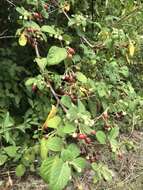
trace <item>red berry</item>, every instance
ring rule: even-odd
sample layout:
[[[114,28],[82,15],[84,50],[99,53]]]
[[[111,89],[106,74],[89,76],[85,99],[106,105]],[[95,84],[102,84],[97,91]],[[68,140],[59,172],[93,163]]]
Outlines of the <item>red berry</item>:
[[[78,137],[80,139],[86,139],[88,137],[84,134],[79,134]]]
[[[31,28],[27,28],[27,32],[33,32],[33,29]]]
[[[88,136],[86,139],[85,137],[85,142],[88,144],[92,143],[91,142],[91,140]]]
[[[45,4],[44,7],[47,11],[49,6],[48,5],[48,4]]]
[[[96,135],[96,131],[94,130],[92,131],[91,132],[92,135]]]
[[[42,15],[40,13],[36,12],[35,13],[34,11],[33,16],[38,19],[42,19]]]
[[[69,54],[75,55],[73,54],[75,54],[75,50],[73,48],[69,47],[67,50]]]
[[[35,92],[37,90],[37,86],[38,85],[34,84],[32,86],[32,92]]]

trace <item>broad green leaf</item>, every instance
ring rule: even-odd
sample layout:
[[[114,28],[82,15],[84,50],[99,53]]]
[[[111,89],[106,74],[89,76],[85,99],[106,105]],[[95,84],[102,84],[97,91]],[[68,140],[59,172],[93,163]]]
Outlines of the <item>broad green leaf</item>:
[[[101,143],[99,144],[105,144],[106,142],[106,136],[104,132],[102,131],[97,131],[96,136],[97,140]]]
[[[22,15],[25,16],[29,16],[31,14],[23,7],[16,7],[16,11]]]
[[[34,78],[28,78],[30,79],[26,80],[25,85],[28,86],[29,86],[35,83],[36,81],[37,83],[37,79],[33,77]]]
[[[79,156],[80,154],[80,150],[77,146],[76,144],[71,144],[68,146],[68,150],[72,152],[72,155],[73,159]]]
[[[42,72],[44,72],[45,68],[47,64],[47,58],[36,58],[35,60],[37,63]]]
[[[7,155],[0,155],[0,166],[1,166],[6,162],[8,158]]]
[[[57,157],[50,157],[48,158],[42,162],[42,164],[40,168],[40,174],[44,181],[48,183],[49,183],[49,180],[52,166],[54,162],[56,162]]]
[[[113,139],[111,139],[110,142],[111,147],[112,151],[112,152],[116,152],[119,147],[118,142],[117,140]]]
[[[44,32],[55,35],[56,33],[55,29],[51,26],[47,25],[43,25],[41,28],[41,31]]]
[[[58,158],[54,164],[52,166],[50,176],[49,185],[50,189],[55,190],[63,190],[67,184],[71,177],[71,169],[66,161],[66,163],[65,163],[62,161],[63,160]]]
[[[97,91],[100,97],[108,96],[107,95],[108,91],[106,90],[108,90],[106,84],[104,82],[100,82],[98,83],[97,84]]]
[[[119,133],[119,127],[115,127],[113,128],[112,128],[110,132],[108,138],[110,139],[108,140],[116,139],[114,138],[118,137]]]
[[[71,98],[68,96],[62,96],[61,101],[62,104],[68,108],[70,108],[72,103]]]
[[[7,112],[4,118],[3,122],[3,126],[4,128],[8,127],[12,127],[14,124],[14,122],[10,116],[9,112]]]
[[[4,150],[7,154],[9,157],[15,157],[17,153],[18,147],[14,146],[9,146],[5,148],[4,149]]]
[[[42,140],[41,138],[40,147],[40,155],[42,159],[43,160],[47,158],[48,150],[48,144],[47,146],[48,142],[48,139],[43,138]]]
[[[78,172],[82,172],[86,166],[87,164],[86,160],[83,158],[80,157],[75,159],[71,162],[70,161],[70,165],[71,163]]]
[[[71,161],[78,157],[80,155],[80,151],[78,147],[74,144],[70,144],[67,148],[67,149],[62,150],[61,154],[61,158],[65,161]]]
[[[101,169],[101,173],[103,177],[106,181],[111,181],[113,176],[113,172],[111,170],[110,171],[106,165],[102,165]]]
[[[83,73],[79,72],[76,73],[77,79],[77,80],[83,83],[87,83],[87,78]]]
[[[92,167],[94,171],[97,171],[99,169],[99,165],[98,164],[94,162],[93,164],[92,162]]]
[[[19,177],[23,176],[26,170],[25,166],[23,164],[19,164],[16,168],[16,176]]]
[[[86,111],[84,104],[79,100],[78,101],[78,109],[80,113],[85,113]]]
[[[70,134],[76,131],[76,126],[70,123],[66,123],[62,128],[62,132],[66,134]]]
[[[61,48],[54,46],[53,45],[50,49],[47,57],[49,67],[51,65],[56,65],[60,63],[61,62],[66,59],[67,55],[67,52],[65,48]]]
[[[67,149],[63,149],[65,150],[62,150],[61,155],[61,157],[63,161],[69,161],[73,160],[73,156],[71,151]]]
[[[56,152],[61,151],[61,150],[63,146],[63,142],[61,138],[57,137],[49,137],[47,144],[49,150],[55,151]]]
[[[58,128],[58,126],[59,126],[61,122],[61,118],[58,116],[56,116],[52,118],[47,121],[47,126],[50,128]]]
[[[24,26],[28,28],[32,28],[36,30],[40,31],[40,27],[36,22],[32,21],[25,21],[24,24]]]

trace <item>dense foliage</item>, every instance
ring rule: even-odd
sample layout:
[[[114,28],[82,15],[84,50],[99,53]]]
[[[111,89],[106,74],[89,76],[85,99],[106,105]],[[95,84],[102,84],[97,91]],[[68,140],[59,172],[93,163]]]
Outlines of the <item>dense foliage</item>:
[[[20,177],[28,170],[38,173],[47,183],[51,190],[58,190],[63,189],[78,176],[83,174],[84,170],[92,170],[95,172],[94,181],[95,183],[103,179],[109,181],[114,177],[114,172],[109,169],[102,160],[98,160],[96,146],[106,146],[111,152],[113,160],[122,156],[122,146],[124,142],[119,142],[118,139],[119,132],[129,132],[135,128],[141,128],[143,122],[142,109],[143,102],[142,97],[142,40],[143,4],[140,0],[136,1],[132,0],[116,0],[104,1],[100,0],[92,1],[84,0],[80,1],[76,0],[24,0],[20,2],[16,1],[4,1],[1,6],[0,14],[3,16],[0,19],[1,26],[0,43],[0,82],[0,140],[1,144],[0,151],[0,166],[13,163],[16,167],[16,175]]]

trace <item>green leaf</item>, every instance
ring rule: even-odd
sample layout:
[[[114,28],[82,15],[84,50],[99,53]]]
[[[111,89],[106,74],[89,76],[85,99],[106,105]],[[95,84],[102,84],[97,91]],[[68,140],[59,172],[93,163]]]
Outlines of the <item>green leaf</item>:
[[[73,156],[71,151],[67,149],[63,149],[65,150],[62,150],[61,155],[61,157],[63,161],[69,161],[73,160]]]
[[[80,113],[85,113],[86,111],[84,104],[79,100],[78,101],[78,109]]]
[[[4,128],[13,126],[14,124],[14,123],[10,116],[9,112],[7,112],[4,118],[3,125]]]
[[[4,149],[4,150],[7,154],[8,156],[13,158],[14,157],[15,157],[17,153],[18,147],[14,146],[9,146],[5,148]]]
[[[41,28],[41,31],[44,32],[55,35],[56,33],[55,29],[51,26],[47,25],[43,25]]]
[[[44,72],[45,68],[47,64],[47,58],[36,58],[35,60],[37,63],[42,72]]]
[[[61,138],[57,137],[50,137],[48,140],[47,145],[50,151],[51,150],[56,152],[61,151],[61,150],[63,146],[63,142]]]
[[[104,132],[102,131],[97,131],[96,136],[97,140],[101,143],[99,144],[105,144],[106,142],[106,136]]]
[[[72,155],[73,159],[79,156],[80,154],[80,150],[77,146],[76,144],[71,144],[68,146],[68,150],[72,152]]]
[[[43,138],[42,140],[41,138],[40,147],[40,155],[42,159],[43,160],[47,158],[48,150],[48,139]]]
[[[110,143],[112,151],[112,152],[116,152],[119,147],[118,142],[118,141],[114,139],[110,139]]]
[[[87,78],[83,73],[79,72],[76,73],[77,79],[77,80],[83,83],[87,83]]]
[[[74,144],[70,144],[67,148],[67,149],[62,150],[61,154],[61,158],[65,161],[70,161],[74,160],[78,155],[79,157],[80,152],[79,148]]]
[[[86,160],[83,158],[80,157],[75,159],[71,162],[70,161],[70,165],[71,163],[78,172],[82,172],[86,166],[87,164]]]
[[[57,65],[58,64],[67,58],[67,52],[65,48],[61,48],[54,46],[53,45],[50,49],[47,57],[49,67],[51,65]]]
[[[113,176],[113,172],[111,170],[110,171],[106,165],[102,165],[101,172],[101,173],[103,177],[106,181],[111,181]]]
[[[55,129],[59,127],[57,126],[59,126],[61,122],[61,118],[58,116],[56,116],[52,118],[47,121],[47,126],[50,128],[55,128]]]
[[[34,78],[29,78],[25,83],[26,86],[29,86],[35,83],[36,81],[37,83],[37,79],[33,77]]]
[[[7,155],[0,155],[0,166],[1,166],[6,162],[8,158]]]
[[[19,164],[16,168],[16,176],[19,177],[23,176],[26,170],[25,166],[23,164]]]
[[[68,108],[70,108],[72,103],[71,98],[68,96],[62,96],[61,101],[62,104]]]
[[[118,138],[119,132],[119,127],[116,127],[112,128],[109,134],[108,139],[111,140],[116,138],[117,136]]]
[[[50,157],[48,158],[42,162],[42,164],[40,168],[40,174],[41,176],[45,182],[49,183],[49,180],[52,166],[54,162],[55,160],[56,162],[57,157]]]
[[[107,181],[111,181],[113,176],[113,172],[110,170],[109,170],[107,166],[101,163],[96,164],[98,163],[94,163],[93,162],[92,167],[95,172],[97,172],[98,177],[97,175],[97,177],[100,179],[103,178]]]
[[[66,123],[62,128],[62,132],[66,134],[70,134],[76,131],[76,127],[72,124],[70,123]]]
[[[32,21],[25,21],[24,23],[24,27],[31,28],[36,29],[34,30],[39,30],[40,32],[40,27],[36,22]]]
[[[67,162],[65,163],[59,158],[58,157],[55,163],[54,161],[54,164],[52,166],[50,176],[49,185],[50,189],[55,190],[60,190],[64,189],[64,188],[67,184],[70,179],[71,175],[71,170]]]

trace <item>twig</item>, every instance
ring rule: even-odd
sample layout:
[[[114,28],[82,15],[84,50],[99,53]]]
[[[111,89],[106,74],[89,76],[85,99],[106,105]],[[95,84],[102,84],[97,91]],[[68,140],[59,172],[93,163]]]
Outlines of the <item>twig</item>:
[[[40,53],[39,53],[37,41],[35,39],[34,45],[37,58],[40,58]]]
[[[18,38],[15,36],[0,36],[0,39],[4,39],[11,38]]]
[[[0,35],[1,36],[5,34],[8,30],[9,29],[7,29],[3,31]]]
[[[58,96],[52,86],[48,80],[46,81],[47,83],[47,87],[51,89],[50,90],[57,101],[57,105],[58,103],[62,108],[65,113],[67,112],[67,110],[61,102]],[[40,55],[37,42],[36,43],[36,39],[34,45],[37,58],[40,58]]]
[[[62,108],[65,113],[67,113],[67,110],[61,102],[58,96],[54,90],[52,86],[48,80],[47,82],[47,87],[49,87],[53,95],[57,101],[57,105],[58,103]]]
[[[15,7],[17,6],[12,2],[10,0],[6,0],[8,3]]]
[[[84,41],[84,42],[88,44],[89,47],[94,48],[94,45],[93,45],[87,40],[85,36],[81,36],[81,37]],[[69,21],[71,21],[70,17],[68,15],[64,10],[63,8],[62,11],[63,13]],[[55,2],[59,8],[60,8],[59,4],[55,1]]]

